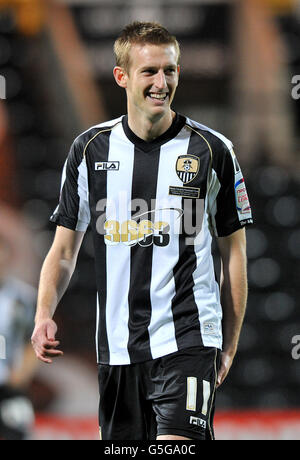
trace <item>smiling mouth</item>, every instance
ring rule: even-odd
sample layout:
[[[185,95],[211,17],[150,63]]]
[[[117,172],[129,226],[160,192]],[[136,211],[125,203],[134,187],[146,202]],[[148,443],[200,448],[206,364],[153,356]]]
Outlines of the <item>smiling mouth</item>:
[[[169,94],[170,93],[163,92],[165,93],[158,93],[150,92],[146,94],[148,95],[147,96],[157,101],[165,101],[167,98]]]

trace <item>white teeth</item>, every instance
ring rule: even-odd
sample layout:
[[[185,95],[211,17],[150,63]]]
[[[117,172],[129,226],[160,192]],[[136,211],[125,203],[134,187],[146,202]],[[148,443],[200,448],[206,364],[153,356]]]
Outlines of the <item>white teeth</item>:
[[[167,95],[166,93],[149,93],[150,97],[152,98],[161,99],[165,99]]]

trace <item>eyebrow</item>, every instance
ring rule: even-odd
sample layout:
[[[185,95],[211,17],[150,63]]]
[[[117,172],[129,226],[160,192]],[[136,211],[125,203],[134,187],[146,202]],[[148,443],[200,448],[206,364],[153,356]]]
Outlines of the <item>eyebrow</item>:
[[[151,70],[155,71],[159,68],[158,67],[151,65],[147,66],[143,66],[140,70],[141,72],[147,70]],[[163,68],[166,70],[171,69],[176,70],[177,66],[178,65],[171,64],[169,65],[167,65]]]

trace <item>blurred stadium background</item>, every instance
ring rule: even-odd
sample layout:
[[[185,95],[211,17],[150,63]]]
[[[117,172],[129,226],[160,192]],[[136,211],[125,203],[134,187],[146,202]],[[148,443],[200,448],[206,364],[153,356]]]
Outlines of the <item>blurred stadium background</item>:
[[[299,298],[300,294],[300,186],[299,182],[300,150],[300,87],[295,84],[300,82],[300,0],[294,0],[102,0],[0,0],[0,73],[2,86],[0,104],[0,235],[13,249],[11,263],[5,267],[10,273],[36,288],[42,262],[51,244],[55,229],[48,219],[56,205],[59,193],[61,170],[71,142],[78,134],[93,125],[126,112],[125,96],[112,79],[113,60],[112,45],[121,28],[131,20],[158,20],[177,36],[182,46],[181,81],[174,104],[175,109],[223,133],[233,141],[246,179],[256,225],[248,230],[249,284],[249,302],[238,354],[229,377],[217,393],[216,435],[218,439],[254,439],[300,439],[300,361],[291,341],[300,333]],[[35,420],[30,439],[98,439],[97,416],[98,394],[94,344],[95,324],[95,293],[92,240],[87,232],[71,285],[56,314],[64,357],[49,367],[42,365],[33,366],[32,375],[23,386],[34,406]]]

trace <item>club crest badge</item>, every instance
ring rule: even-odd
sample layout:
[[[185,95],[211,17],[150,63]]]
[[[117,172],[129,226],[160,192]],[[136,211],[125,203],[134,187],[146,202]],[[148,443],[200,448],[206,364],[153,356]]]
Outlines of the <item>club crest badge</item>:
[[[199,171],[200,167],[200,160],[197,156],[193,155],[182,155],[177,158],[176,167],[176,171],[177,175],[183,183],[184,184],[190,183],[197,175]]]

